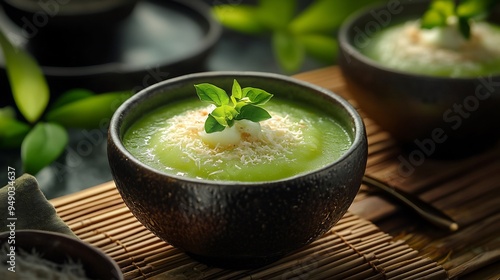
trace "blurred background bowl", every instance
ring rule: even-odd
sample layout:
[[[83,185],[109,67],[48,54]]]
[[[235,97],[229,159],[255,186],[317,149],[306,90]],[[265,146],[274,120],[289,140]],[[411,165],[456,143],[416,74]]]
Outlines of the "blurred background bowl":
[[[35,252],[44,259],[54,263],[61,264],[68,263],[69,259],[75,262],[81,262],[86,275],[90,279],[110,279],[120,280],[124,279],[121,271],[117,264],[113,260],[98,249],[78,239],[64,234],[46,231],[24,229],[26,230],[15,230],[14,235],[15,243],[9,243],[11,232],[4,232],[0,234],[0,243],[2,248],[5,246],[15,246],[15,258],[20,258],[19,255],[21,250],[28,254]],[[16,268],[16,273],[21,274],[19,264]]]
[[[101,30],[115,25],[130,15],[135,6],[140,0],[60,0],[47,1],[29,0],[4,0],[2,3],[8,17],[15,23],[22,28],[27,28],[27,32],[31,32],[32,25],[45,23],[43,31],[86,30]]]
[[[163,80],[188,73],[205,71],[207,60],[221,35],[222,27],[212,16],[210,6],[198,0],[171,0],[167,1],[153,0],[117,0],[109,1],[108,10],[94,10],[95,13],[104,13],[102,20],[95,14],[82,12],[76,15],[67,15],[68,20],[75,23],[62,23],[66,16],[57,14],[53,17],[38,6],[39,11],[30,16],[16,14],[7,2],[2,1],[3,7],[0,11],[0,27],[15,45],[28,51],[40,65],[49,85],[52,98],[68,90],[76,88],[83,88],[99,93],[124,90],[136,91]],[[8,93],[10,90],[3,60],[0,56],[0,89]],[[0,100],[0,106],[14,103],[10,94]],[[86,1],[76,0],[65,4],[85,5]],[[28,2],[34,2],[38,5],[44,1],[22,0]],[[108,2],[93,0],[92,3]],[[18,1],[8,1],[14,3]]]
[[[358,191],[365,170],[367,154],[367,140],[362,120],[353,107],[340,97],[324,89],[288,77],[275,74],[250,72],[210,72],[188,75],[165,81],[139,92],[119,107],[111,121],[108,140],[108,159],[116,185],[124,201],[139,221],[160,238],[200,260],[218,265],[233,267],[261,265],[274,260],[313,241],[325,233],[344,215]],[[128,152],[122,144],[122,137],[129,127],[145,113],[175,101],[196,98],[193,84],[210,83],[229,90],[235,78],[241,84],[249,85],[271,92],[278,98],[291,100],[316,107],[318,112],[332,116],[344,126],[353,139],[353,145],[338,159],[332,159],[331,163],[317,170],[280,180],[261,182],[210,181],[166,174],[152,168],[141,162]]]
[[[377,30],[406,20],[419,18],[428,7],[428,1],[402,1],[397,8],[398,13],[390,13],[389,4],[363,10],[350,17],[343,25],[339,33],[339,64],[346,80],[348,89],[362,110],[372,119],[401,143],[408,150],[421,150],[427,157],[446,158],[469,156],[497,143],[500,135],[500,92],[500,76],[460,78],[437,77],[400,71],[389,68],[365,56],[354,43],[360,40],[370,40]]]

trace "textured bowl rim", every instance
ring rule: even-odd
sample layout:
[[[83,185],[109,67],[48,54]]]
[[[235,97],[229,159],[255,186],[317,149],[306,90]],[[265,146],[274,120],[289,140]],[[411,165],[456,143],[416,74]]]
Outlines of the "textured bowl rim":
[[[397,74],[403,76],[413,77],[418,79],[439,80],[449,80],[469,82],[477,80],[478,76],[456,77],[452,77],[429,75],[409,72],[392,68],[384,65],[374,60],[369,58],[360,52],[358,48],[351,43],[352,39],[348,34],[355,24],[364,18],[369,16],[372,11],[376,12],[387,8],[387,3],[385,4],[376,4],[359,10],[350,15],[344,22],[340,28],[338,35],[339,47],[343,56],[352,56],[364,64],[372,68],[375,68],[385,72]],[[429,4],[429,0],[412,0],[414,1],[399,3],[405,7],[407,7],[403,13],[405,18],[409,15],[405,13],[408,9],[408,13],[412,16],[415,16],[414,8]],[[401,14],[391,14],[394,18],[401,17]],[[494,77],[500,77],[500,73],[495,75],[488,75]]]
[[[123,273],[117,263],[113,259],[98,248],[91,245],[75,237],[72,237],[66,234],[50,231],[35,229],[18,229],[15,231],[17,240],[23,235],[39,235],[47,240],[55,241],[58,239],[64,239],[71,243],[78,244],[78,246],[86,247],[88,250],[101,257],[104,262],[104,260],[117,272],[116,277],[118,277],[116,280],[124,279]],[[3,239],[8,237],[10,233],[8,231],[0,232],[0,238]],[[17,241],[15,247],[22,247],[24,246]],[[76,251],[76,255],[80,254]]]
[[[121,154],[125,155],[129,160],[145,169],[156,174],[173,178],[182,181],[210,185],[246,185],[251,186],[273,184],[278,184],[304,176],[322,172],[322,171],[340,163],[346,159],[359,147],[366,141],[366,136],[365,127],[362,118],[353,106],[343,98],[329,90],[316,85],[287,76],[279,74],[265,72],[245,71],[214,71],[210,72],[203,72],[185,75],[160,82],[142,90],[131,97],[121,104],[115,112],[112,117],[109,128],[109,141],[112,141]],[[322,94],[327,96],[339,104],[350,117],[353,123],[353,127],[354,131],[352,143],[347,151],[334,161],[322,167],[292,176],[276,180],[260,181],[255,182],[237,181],[223,181],[193,178],[166,173],[156,169],[140,161],[127,150],[123,145],[120,135],[121,126],[125,111],[131,106],[138,103],[146,94],[160,90],[167,85],[178,84],[190,79],[205,78],[208,80],[212,77],[222,77],[220,76],[235,77],[249,77],[279,80],[290,83],[309,88]]]

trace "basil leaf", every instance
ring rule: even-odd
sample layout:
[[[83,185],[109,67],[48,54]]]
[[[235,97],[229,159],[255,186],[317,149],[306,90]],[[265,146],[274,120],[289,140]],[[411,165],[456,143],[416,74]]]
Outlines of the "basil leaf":
[[[422,16],[421,21],[421,28],[427,29],[431,29],[435,27],[445,26],[447,22],[447,17],[443,15],[443,14],[433,10],[429,10]]]
[[[495,4],[496,0],[462,0],[457,8],[456,13],[458,17],[469,18],[469,19],[486,17],[490,9],[492,9]]]
[[[453,0],[434,0],[431,5],[431,9],[441,14],[445,17],[453,16],[455,13],[455,1]]]
[[[236,120],[240,120],[244,119],[249,120],[254,122],[258,122],[271,118],[271,115],[264,109],[260,107],[251,104],[247,104],[241,108],[239,115],[236,118]]]
[[[0,47],[2,48],[5,60],[7,74],[11,87],[14,100],[19,110],[26,120],[32,123],[38,120],[43,113],[49,101],[49,90],[47,82],[41,69],[33,58],[26,52],[21,49],[17,48],[12,45],[4,34],[0,30]]]
[[[215,132],[222,131],[225,129],[225,126],[221,125],[211,114],[209,114],[207,120],[205,121],[204,128],[206,133],[211,133]]]
[[[237,81],[238,80],[234,79],[232,89],[232,96],[233,96],[238,100],[242,99],[243,97],[242,89],[240,85]]]
[[[66,127],[73,127],[89,129],[100,127],[103,123],[107,123],[121,103],[131,96],[131,92],[120,92],[99,94],[75,101],[49,111],[46,115],[46,120],[52,122],[60,124]]]
[[[304,59],[305,55],[304,49],[302,45],[296,38],[289,34],[284,32],[275,32],[273,35],[272,42],[273,48],[275,55],[278,59],[279,64],[285,71],[289,72],[293,72],[298,71]]]
[[[421,22],[421,27],[426,29],[430,29],[436,27],[447,26],[447,18],[455,14],[455,6],[453,0],[437,0],[432,2],[429,8],[422,17]]]
[[[298,40],[302,43],[307,53],[318,60],[328,64],[333,64],[337,58],[338,52],[338,44],[336,39],[332,36],[311,34],[305,35],[298,36]]]
[[[64,105],[95,95],[92,91],[85,89],[73,89],[64,93],[60,96],[52,103],[51,108],[52,109],[58,108],[63,106]]]
[[[262,105],[269,101],[273,96],[273,95],[264,90],[257,88],[249,87],[247,87],[243,89],[243,96],[248,98],[251,104],[258,105]]]
[[[30,130],[30,126],[27,124],[19,121],[13,118],[6,116],[0,116],[0,148],[4,148],[8,149],[13,148],[19,148],[24,138]]]
[[[255,16],[258,12],[257,7],[242,4],[238,5],[229,5],[220,5],[214,6],[212,10],[215,17],[222,25],[230,29],[238,31],[243,33],[250,34],[259,34],[267,31],[267,28],[257,20],[255,20]]]
[[[61,155],[65,148],[68,142],[68,136],[66,130],[61,126],[57,124],[40,122],[27,134],[21,146],[21,160],[22,158],[24,172],[32,174],[36,174],[43,168],[51,163]]]
[[[238,113],[234,107],[228,105],[224,105],[220,107],[218,107],[212,111],[211,115],[216,119],[218,123],[224,126],[232,126],[232,122],[231,122],[238,114]]]
[[[297,5],[297,0],[260,0],[259,4],[255,18],[264,25],[268,28],[272,30],[284,30],[287,26],[294,16],[296,11]]]
[[[222,89],[218,87],[208,83],[204,83],[196,85],[195,86],[197,95],[201,101],[206,101],[214,104],[217,106],[227,105],[229,102],[229,98],[226,92]]]

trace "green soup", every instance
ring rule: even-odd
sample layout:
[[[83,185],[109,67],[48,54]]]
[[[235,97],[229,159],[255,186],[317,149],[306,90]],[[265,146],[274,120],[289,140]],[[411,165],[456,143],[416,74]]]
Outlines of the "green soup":
[[[413,73],[435,76],[458,77],[469,77],[486,76],[500,73],[500,26],[498,26],[483,22],[478,22],[473,25],[471,31],[471,37],[468,41],[460,35],[457,27],[450,27],[427,29],[421,29],[418,21],[409,21],[388,27],[377,33],[357,46],[360,51],[368,57],[390,68]]]
[[[203,140],[204,123],[210,108],[196,99],[181,101],[160,108],[142,117],[127,130],[122,140],[127,150],[142,162],[166,173],[194,178],[225,181],[244,181],[248,182],[278,180],[321,168],[339,158],[352,144],[351,136],[338,122],[329,116],[319,114],[311,108],[284,100],[275,97],[264,106],[271,115],[271,119],[260,122],[260,132],[251,134],[241,132],[241,142],[223,145],[212,145]]]

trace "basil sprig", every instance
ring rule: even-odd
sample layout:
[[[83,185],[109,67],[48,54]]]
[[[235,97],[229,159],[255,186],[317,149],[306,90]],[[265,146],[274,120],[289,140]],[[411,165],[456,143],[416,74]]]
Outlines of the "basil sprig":
[[[227,95],[226,91],[212,84],[204,83],[195,85],[196,92],[200,100],[214,104],[216,107],[208,116],[204,126],[205,132],[210,133],[222,131],[227,127],[233,127],[235,120],[249,120],[255,122],[259,122],[271,118],[271,115],[263,108],[259,106],[269,102],[273,95],[259,88],[248,87],[242,88],[238,82],[234,79],[232,89],[232,93],[230,97]]]
[[[470,24],[472,20],[486,17],[490,9],[494,4],[500,2],[497,0],[464,0],[460,1],[456,0],[433,0],[430,5],[429,8],[421,18],[421,27],[425,29],[430,29],[436,27],[443,27],[448,25],[448,18],[453,16],[457,18],[458,22],[458,27],[460,32],[464,38],[469,39],[471,34]]]

